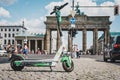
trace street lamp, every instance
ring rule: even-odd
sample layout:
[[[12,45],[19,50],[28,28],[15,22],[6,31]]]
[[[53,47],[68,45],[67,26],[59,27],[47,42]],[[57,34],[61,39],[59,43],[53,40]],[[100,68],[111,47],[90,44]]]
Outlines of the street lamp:
[[[0,48],[1,50],[2,40],[2,39],[0,39]]]
[[[25,35],[24,44],[27,44],[27,31],[25,31],[25,34],[24,37]]]

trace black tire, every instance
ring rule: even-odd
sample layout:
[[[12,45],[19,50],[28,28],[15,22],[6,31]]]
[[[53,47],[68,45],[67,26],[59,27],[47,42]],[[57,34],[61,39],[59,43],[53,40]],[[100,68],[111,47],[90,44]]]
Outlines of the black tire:
[[[115,61],[115,59],[111,57],[110,58],[110,62],[114,63]]]
[[[18,57],[17,57],[12,59],[10,64],[12,69],[16,71],[20,71],[25,67],[23,66],[16,66],[14,63],[14,61],[20,60],[24,60]]]
[[[110,60],[113,64],[115,61],[115,60],[112,56],[112,54],[110,54]]]
[[[71,61],[71,67],[68,66],[65,60],[62,64],[63,68],[66,72],[70,72],[74,70],[74,64],[72,60]]]

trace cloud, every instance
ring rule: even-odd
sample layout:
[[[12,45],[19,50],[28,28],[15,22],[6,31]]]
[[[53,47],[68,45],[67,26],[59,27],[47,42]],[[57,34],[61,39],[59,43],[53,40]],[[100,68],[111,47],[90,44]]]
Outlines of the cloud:
[[[114,13],[112,12],[114,12],[113,9],[114,8],[108,7],[82,7],[84,8],[81,7],[80,9],[82,13],[83,11],[86,15],[91,16],[113,16]],[[84,0],[78,0],[80,6],[98,6],[96,2],[91,1],[93,0],[88,0],[82,1]],[[113,2],[107,1],[108,2],[104,2],[99,5],[101,6],[112,6],[115,4]]]
[[[0,0],[0,3],[6,5],[10,5],[16,2],[18,0]]]
[[[0,25],[4,25],[8,23],[8,21],[3,19],[1,20],[0,21]]]
[[[95,8],[90,7],[92,8],[88,7],[80,7],[80,11],[85,13],[86,15],[91,16],[111,16],[111,20],[115,19],[114,18],[114,12],[113,8],[109,7],[104,8],[106,7],[95,7],[97,8],[93,7]],[[50,12],[53,11],[54,6],[59,5],[57,6],[62,5],[67,2],[69,3],[69,4],[61,10],[61,15],[65,15],[63,16],[68,15],[69,15],[71,10],[73,9],[71,9],[72,1],[73,0],[64,0],[62,1],[56,2],[52,2],[46,6],[45,7],[48,11],[48,15],[50,15]],[[75,5],[77,5],[77,1],[78,2],[80,6],[98,6],[96,2],[94,2],[91,0],[76,0],[75,3]],[[100,4],[100,6],[112,6],[115,4],[113,2],[107,1],[105,2]],[[116,0],[117,3],[120,2],[120,0]]]
[[[19,20],[15,22],[11,22],[3,19],[1,20],[0,21],[0,25],[22,25],[23,20],[24,21],[24,25],[28,30],[27,31],[31,33],[45,33],[45,28],[44,21],[45,21],[44,17],[40,17],[39,19],[26,19],[26,18]]]
[[[32,20],[24,19],[24,20],[25,26],[28,30],[29,32],[36,33],[45,33],[45,27],[44,23],[45,19],[44,17],[40,17],[39,19],[30,19]],[[21,20],[22,22],[23,20],[23,19]]]
[[[71,1],[69,0],[64,0],[62,1],[56,2],[52,2],[46,6],[45,7],[48,11],[47,15],[51,15],[50,14],[53,10],[54,6],[59,6],[65,4],[67,1],[69,3]],[[61,14],[61,15],[65,14],[63,15],[68,15],[68,13],[70,13],[70,4],[68,4],[69,6],[66,6],[62,9]]]
[[[114,0],[116,4],[120,5],[120,0]]]
[[[10,15],[9,11],[5,9],[2,7],[0,7],[0,17],[10,17]]]

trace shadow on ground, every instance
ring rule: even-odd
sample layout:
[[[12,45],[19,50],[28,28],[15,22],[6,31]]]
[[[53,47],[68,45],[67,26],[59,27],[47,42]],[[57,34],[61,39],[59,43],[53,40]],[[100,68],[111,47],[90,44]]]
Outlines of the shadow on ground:
[[[16,71],[19,72],[58,72],[63,73],[67,73],[67,72],[60,70],[62,71],[52,70],[53,71],[49,70],[36,70],[32,69],[34,70],[30,70],[26,69],[28,70],[24,69],[21,71]],[[14,70],[10,69],[6,70],[2,70],[2,71],[6,71],[15,72]]]

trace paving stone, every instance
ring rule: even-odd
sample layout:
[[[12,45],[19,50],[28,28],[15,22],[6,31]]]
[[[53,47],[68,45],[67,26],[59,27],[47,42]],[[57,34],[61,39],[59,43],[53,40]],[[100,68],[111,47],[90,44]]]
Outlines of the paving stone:
[[[90,58],[92,57],[82,57],[78,59],[73,59],[74,63],[74,67],[75,66],[73,71],[69,73],[64,71],[62,67],[62,64],[60,63],[57,64],[56,67],[53,67],[53,71],[51,73],[50,68],[42,67],[26,67],[21,71],[15,71],[11,69],[13,68],[11,68],[9,63],[1,64],[0,65],[0,80],[120,80],[120,62],[114,63],[107,62],[109,63],[103,62],[103,60],[99,57],[103,57],[101,56],[95,56],[95,59],[94,57]],[[98,59],[100,60],[95,60]]]

